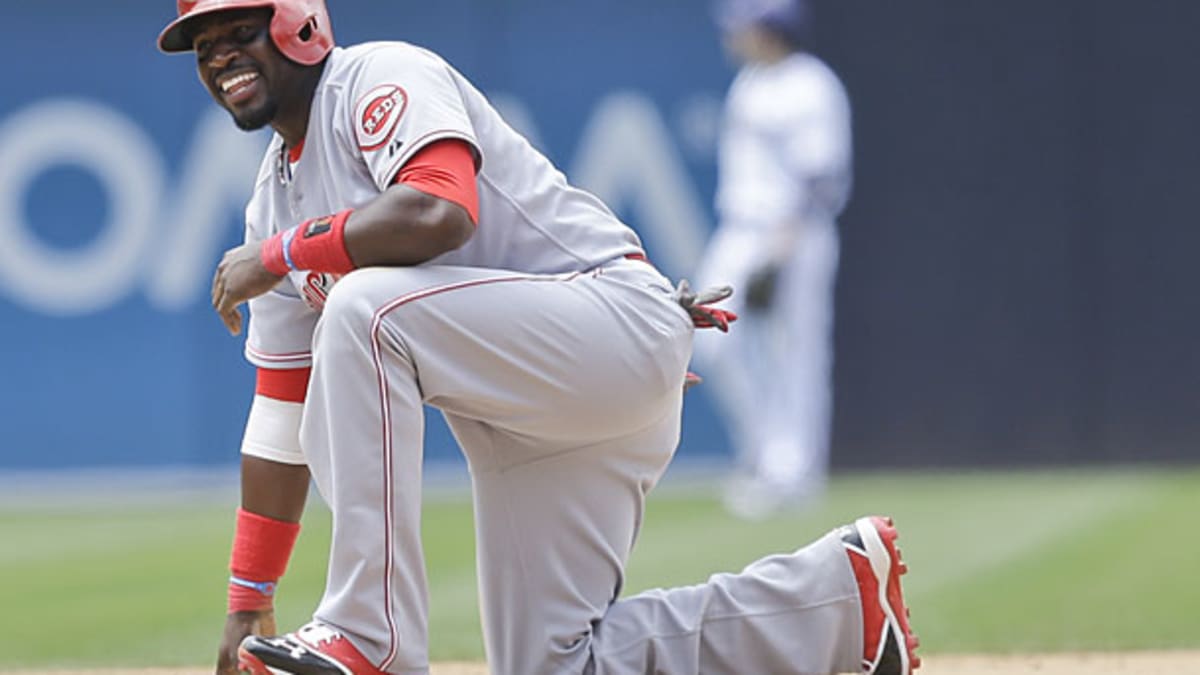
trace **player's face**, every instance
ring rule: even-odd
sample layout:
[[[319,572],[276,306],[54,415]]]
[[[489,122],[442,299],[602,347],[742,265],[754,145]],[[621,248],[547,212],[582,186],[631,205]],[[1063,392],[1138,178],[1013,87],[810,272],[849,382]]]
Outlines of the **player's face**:
[[[737,30],[731,31],[724,36],[724,42],[727,52],[737,61],[741,63],[750,63],[773,62],[790,51],[768,32],[756,26],[750,26]]]
[[[201,21],[192,33],[192,43],[197,59],[199,77],[215,100],[232,114],[237,125],[244,130],[259,129],[272,122],[278,113],[279,103],[277,93],[287,76],[289,62],[277,49],[269,36],[270,10],[246,10],[233,12],[221,12]]]

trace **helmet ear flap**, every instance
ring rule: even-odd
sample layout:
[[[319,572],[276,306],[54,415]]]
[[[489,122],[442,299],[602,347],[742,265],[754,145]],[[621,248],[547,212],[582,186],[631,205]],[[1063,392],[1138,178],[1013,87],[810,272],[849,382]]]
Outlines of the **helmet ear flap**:
[[[331,24],[324,0],[274,0],[271,4],[274,10],[271,28],[271,36],[285,56],[294,61],[303,65],[316,65],[333,49],[335,43]]]
[[[316,16],[311,16],[300,29],[298,33],[298,36],[301,42],[309,42],[318,31],[318,20]]]

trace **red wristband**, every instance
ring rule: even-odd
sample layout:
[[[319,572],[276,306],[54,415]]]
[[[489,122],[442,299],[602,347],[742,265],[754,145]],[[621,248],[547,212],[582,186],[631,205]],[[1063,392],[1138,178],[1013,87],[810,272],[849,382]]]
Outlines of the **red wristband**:
[[[281,277],[290,272],[283,255],[282,232],[265,240],[260,250],[260,258],[265,268],[271,273]]]
[[[257,611],[271,608],[273,601],[274,585],[284,573],[300,529],[300,524],[270,518],[249,512],[239,508],[230,564],[232,574],[229,587],[229,612],[250,610]]]
[[[231,614],[240,611],[250,611],[259,612],[273,609],[273,599],[275,582],[264,582],[260,585],[270,588],[270,593],[266,593],[253,587],[247,586],[240,578],[231,577],[228,592],[228,607],[227,612]]]
[[[297,226],[276,234],[264,242],[261,252],[262,263],[270,271],[278,275],[286,274],[290,270],[306,270],[325,273],[347,274],[356,268],[345,246],[344,227],[353,210],[348,209],[335,214],[306,221]]]

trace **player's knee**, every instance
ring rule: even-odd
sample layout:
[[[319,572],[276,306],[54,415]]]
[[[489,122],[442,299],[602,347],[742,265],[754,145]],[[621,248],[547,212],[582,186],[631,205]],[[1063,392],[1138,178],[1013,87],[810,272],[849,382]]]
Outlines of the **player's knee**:
[[[418,268],[388,268],[376,267],[357,270],[341,278],[328,293],[314,339],[314,349],[336,348],[331,342],[340,341],[351,343],[367,338],[380,317],[395,307],[396,303],[415,291],[427,286],[428,282]]]
[[[377,295],[377,283],[371,278],[375,276],[376,269],[362,269],[353,272],[339,279],[329,292],[325,301],[314,337],[314,349],[321,349],[339,342],[354,342],[356,336],[367,337],[379,302],[372,296]]]

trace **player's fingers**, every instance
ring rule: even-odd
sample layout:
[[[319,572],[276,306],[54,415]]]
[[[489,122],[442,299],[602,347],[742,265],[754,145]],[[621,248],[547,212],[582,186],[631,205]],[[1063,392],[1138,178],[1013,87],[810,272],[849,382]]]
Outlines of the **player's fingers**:
[[[230,301],[228,292],[223,287],[213,300],[213,308],[218,314],[224,318],[232,304]]]
[[[236,654],[237,646],[237,642],[232,641],[227,634],[223,639],[218,651],[218,656],[215,671],[215,675],[237,675],[237,658]]]
[[[241,316],[237,309],[237,300],[227,290],[222,289],[220,297],[214,303],[214,308],[220,317],[229,332],[233,335],[239,334],[241,327]]]
[[[228,331],[235,336],[241,333],[242,318],[240,312],[235,308],[221,314],[221,317]]]
[[[277,634],[277,628],[273,612],[264,615],[257,624],[257,634],[265,636],[273,636]]]
[[[216,308],[219,306],[219,301],[224,291],[224,277],[221,270],[218,269],[213,278],[211,293],[211,302],[213,307]]]

